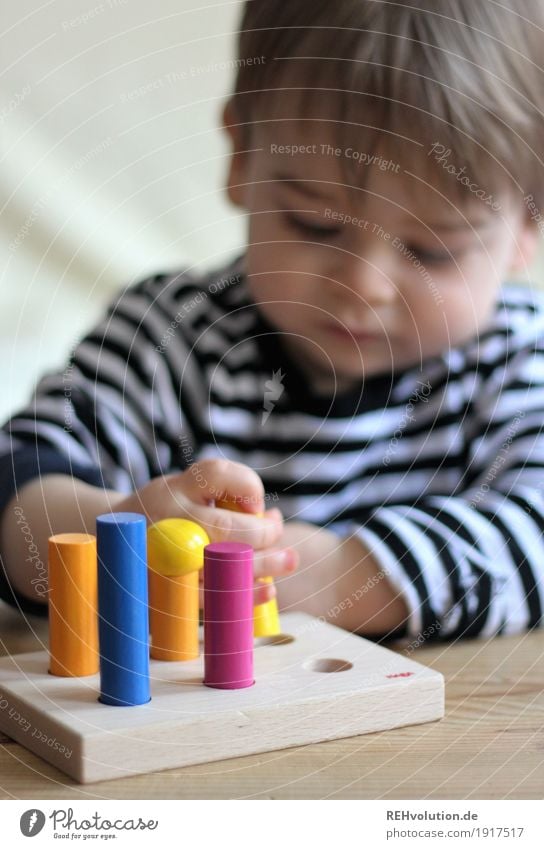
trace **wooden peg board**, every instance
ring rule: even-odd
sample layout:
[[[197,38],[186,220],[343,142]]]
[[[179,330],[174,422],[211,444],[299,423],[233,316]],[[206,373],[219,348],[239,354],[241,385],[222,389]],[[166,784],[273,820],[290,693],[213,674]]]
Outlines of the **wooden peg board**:
[[[432,721],[444,716],[444,683],[442,675],[392,651],[305,614],[297,613],[282,615],[283,638],[263,638],[255,640],[255,686],[239,691],[216,690],[202,686],[203,658],[183,663],[150,661],[152,699],[146,706],[114,707],[98,703],[99,677],[63,678],[48,675],[48,654],[42,651],[0,659],[0,730],[78,781],[85,783],[186,766]]]

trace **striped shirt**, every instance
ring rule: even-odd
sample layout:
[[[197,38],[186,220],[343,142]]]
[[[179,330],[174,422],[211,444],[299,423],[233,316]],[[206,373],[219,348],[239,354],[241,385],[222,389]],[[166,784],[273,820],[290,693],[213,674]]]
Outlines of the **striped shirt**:
[[[0,433],[1,508],[27,479],[53,472],[71,474],[93,484],[128,493],[153,478],[185,468],[198,459],[223,457],[247,464],[261,476],[267,495],[288,519],[302,520],[360,538],[410,608],[404,634],[439,639],[518,632],[541,625],[544,599],[544,435],[544,294],[517,286],[503,286],[490,324],[480,337],[414,367],[366,378],[358,387],[329,397],[313,392],[302,370],[283,344],[281,334],[266,321],[249,296],[243,255],[217,271],[199,275],[188,271],[154,276],[126,289],[115,299],[102,322],[79,343],[63,372],[43,376],[30,403],[7,422]],[[4,575],[0,590],[5,598],[32,612],[41,607],[10,592]]]

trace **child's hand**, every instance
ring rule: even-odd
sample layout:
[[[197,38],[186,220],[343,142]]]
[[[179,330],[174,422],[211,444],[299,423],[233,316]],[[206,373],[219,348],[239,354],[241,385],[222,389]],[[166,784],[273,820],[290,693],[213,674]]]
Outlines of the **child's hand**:
[[[116,502],[115,511],[142,512],[151,524],[166,518],[184,518],[195,522],[205,530],[212,542],[235,541],[249,543],[256,551],[267,550],[262,556],[256,557],[255,578],[267,576],[275,577],[290,574],[296,567],[297,555],[291,548],[280,547],[283,530],[283,517],[277,508],[264,511],[264,488],[260,477],[249,467],[237,462],[220,459],[208,459],[194,464],[184,472],[154,479],[134,493]],[[255,604],[262,603],[275,595],[274,585],[255,583]],[[214,501],[233,500],[239,509],[236,511],[214,507]],[[251,515],[260,512],[262,516]]]
[[[354,536],[343,538],[328,529],[297,521],[289,521],[284,528],[282,544],[293,548],[299,556],[299,567],[294,575],[282,577],[277,586],[279,610],[299,610],[327,620],[347,630],[368,635],[383,635],[394,631],[406,622],[408,615],[408,608],[403,596],[390,582],[386,573],[363,542]],[[265,557],[268,552],[264,551],[258,554]]]

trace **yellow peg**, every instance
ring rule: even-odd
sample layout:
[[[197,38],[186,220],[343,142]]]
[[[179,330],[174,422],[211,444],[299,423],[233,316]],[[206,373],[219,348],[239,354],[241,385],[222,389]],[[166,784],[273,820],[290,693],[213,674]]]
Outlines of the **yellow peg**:
[[[281,633],[281,629],[277,601],[276,596],[268,601],[254,606],[254,636],[259,637],[274,636]],[[273,577],[264,577],[257,580],[259,583],[268,584],[273,584]]]
[[[154,571],[166,576],[178,576],[190,574],[201,569],[203,565],[203,549],[210,541],[208,536],[204,529],[194,522],[184,519],[169,518],[160,521],[150,526],[148,530],[147,542],[148,552],[148,566]]]

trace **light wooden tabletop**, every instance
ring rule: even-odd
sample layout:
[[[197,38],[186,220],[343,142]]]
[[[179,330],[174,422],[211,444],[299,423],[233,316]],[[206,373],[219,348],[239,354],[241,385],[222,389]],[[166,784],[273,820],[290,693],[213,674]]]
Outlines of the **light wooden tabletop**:
[[[410,657],[443,673],[446,680],[446,717],[439,722],[142,776],[81,786],[0,733],[0,799],[212,799],[235,798],[258,799],[541,799],[544,794],[544,633],[537,632],[525,635],[417,648]],[[46,644],[46,627],[42,620],[23,619],[0,602],[0,654],[33,651]],[[390,648],[406,652],[406,645],[396,644]]]

